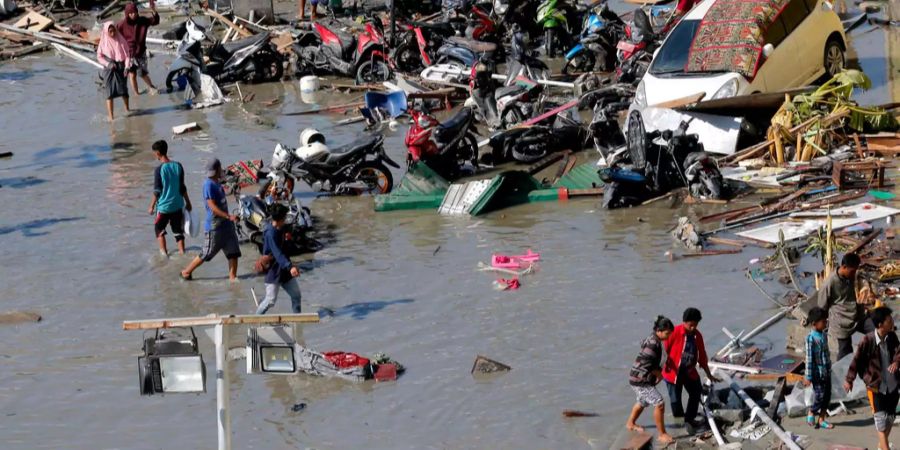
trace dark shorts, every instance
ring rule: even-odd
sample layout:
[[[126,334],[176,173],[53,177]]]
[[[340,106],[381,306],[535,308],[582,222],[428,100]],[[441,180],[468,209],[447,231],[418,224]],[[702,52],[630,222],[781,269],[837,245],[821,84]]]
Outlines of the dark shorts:
[[[158,237],[165,234],[166,226],[170,227],[176,241],[180,241],[184,240],[184,232],[183,228],[184,224],[184,219],[183,212],[180,210],[172,213],[157,213],[156,219],[154,223],[155,235]]]
[[[315,7],[316,6],[318,5],[319,1],[320,0],[307,0],[308,3]]]
[[[232,259],[241,257],[238,239],[234,226],[229,222],[221,225],[215,229],[205,233],[203,246],[199,258],[207,262],[213,259],[220,251],[224,252],[227,259]]]
[[[132,58],[132,64],[128,71],[129,73],[134,72],[139,76],[144,76],[149,75],[148,64],[148,59],[146,55],[144,56]]]
[[[896,392],[889,394],[881,394],[870,389],[866,391],[873,410],[876,431],[881,432],[886,431],[888,427],[892,426],[896,416],[895,412],[900,398],[900,392]]]

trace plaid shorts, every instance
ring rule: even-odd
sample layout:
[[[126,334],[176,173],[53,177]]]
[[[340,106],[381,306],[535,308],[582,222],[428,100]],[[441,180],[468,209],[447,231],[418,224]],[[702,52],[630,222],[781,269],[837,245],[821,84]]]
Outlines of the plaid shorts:
[[[660,393],[655,386],[640,386],[630,385],[636,395],[636,402],[640,404],[643,407],[647,407],[659,405],[664,403],[664,400]]]

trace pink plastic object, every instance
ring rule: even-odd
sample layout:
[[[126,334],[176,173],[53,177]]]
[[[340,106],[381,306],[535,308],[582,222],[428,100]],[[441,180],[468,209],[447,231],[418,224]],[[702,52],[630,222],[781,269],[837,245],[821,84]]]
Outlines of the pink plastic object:
[[[531,265],[531,264],[540,260],[540,254],[532,252],[530,248],[525,255],[514,255],[510,256],[498,254],[492,254],[492,267],[496,268],[513,269],[526,268]]]

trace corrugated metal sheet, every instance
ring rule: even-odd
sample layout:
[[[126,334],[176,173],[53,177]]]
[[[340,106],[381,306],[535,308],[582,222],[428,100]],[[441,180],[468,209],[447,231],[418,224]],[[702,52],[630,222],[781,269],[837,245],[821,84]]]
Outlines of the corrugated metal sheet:
[[[597,167],[592,163],[585,163],[575,167],[567,174],[560,179],[553,187],[563,187],[569,189],[587,189],[596,187],[600,187],[604,185],[597,172]]]
[[[497,177],[493,179],[473,181],[462,184],[454,184],[450,186],[439,208],[439,214],[454,215],[468,214],[470,209],[489,188],[495,181]]]
[[[379,212],[418,209],[431,209],[439,206],[450,184],[444,179],[423,163],[418,163],[413,165],[405,175],[401,182],[390,194],[375,196],[375,210]]]

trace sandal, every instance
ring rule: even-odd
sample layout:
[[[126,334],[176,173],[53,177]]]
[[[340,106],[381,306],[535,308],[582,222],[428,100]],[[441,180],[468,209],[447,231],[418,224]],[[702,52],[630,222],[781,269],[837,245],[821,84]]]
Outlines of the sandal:
[[[834,425],[824,420],[823,420],[819,423],[818,427],[822,429],[833,429],[834,427]]]
[[[807,418],[807,425],[811,427],[815,428],[817,427],[815,419],[815,416],[811,415],[808,415]]]

